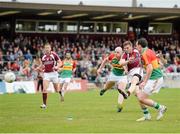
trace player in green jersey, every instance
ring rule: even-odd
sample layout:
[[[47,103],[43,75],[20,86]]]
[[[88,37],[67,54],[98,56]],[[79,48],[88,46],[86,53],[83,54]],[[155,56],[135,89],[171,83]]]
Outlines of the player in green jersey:
[[[151,118],[151,116],[148,110],[147,106],[153,107],[154,108],[158,110],[158,115],[156,119],[159,120],[162,118],[167,109],[166,106],[160,104],[149,98],[149,96],[153,94],[154,93],[158,93],[160,90],[163,84],[163,75],[160,68],[155,52],[148,48],[148,43],[146,39],[144,38],[140,39],[139,39],[136,44],[136,47],[141,54],[141,59],[146,71],[146,74],[143,79],[139,86],[140,89],[138,90],[137,88],[136,93],[137,97],[139,101],[144,114],[144,117],[141,118],[136,121],[141,121],[150,120]]]
[[[127,76],[125,74],[125,68],[120,65],[119,62],[121,58],[123,52],[121,47],[117,47],[113,53],[112,53],[107,57],[103,60],[98,70],[97,69],[97,73],[99,76],[102,70],[106,64],[106,63],[110,63],[112,66],[112,70],[109,76],[108,75],[108,79],[104,86],[104,87],[100,92],[101,97],[107,90],[112,88],[115,84],[116,83],[117,83],[118,89],[125,90],[127,82]],[[118,100],[118,112],[122,112],[121,111],[123,107],[123,103],[124,97],[120,94],[119,93]]]
[[[61,97],[61,101],[64,101],[64,95],[67,90],[68,85],[72,80],[73,75],[76,69],[76,64],[74,60],[72,58],[70,53],[66,53],[66,56],[62,63],[62,68],[60,68],[59,75],[59,83],[60,83],[59,87],[61,92],[60,93]]]

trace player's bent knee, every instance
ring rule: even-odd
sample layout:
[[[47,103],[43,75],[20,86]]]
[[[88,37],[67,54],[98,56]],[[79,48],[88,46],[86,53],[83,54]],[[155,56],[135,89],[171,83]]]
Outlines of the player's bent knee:
[[[142,79],[142,76],[139,74],[136,74],[132,75],[138,77],[139,81],[143,80]]]
[[[122,82],[121,81],[118,85],[118,89],[125,90],[126,86],[126,83]]]
[[[133,78],[134,76],[137,77],[139,81],[138,80],[137,86],[142,79],[142,76],[139,74],[135,74],[134,73]]]

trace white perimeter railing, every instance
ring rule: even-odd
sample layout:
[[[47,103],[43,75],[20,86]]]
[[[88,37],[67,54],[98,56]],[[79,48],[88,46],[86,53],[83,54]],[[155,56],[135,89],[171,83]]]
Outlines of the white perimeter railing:
[[[179,88],[180,90],[180,73],[165,73],[164,76],[164,87],[167,88]]]

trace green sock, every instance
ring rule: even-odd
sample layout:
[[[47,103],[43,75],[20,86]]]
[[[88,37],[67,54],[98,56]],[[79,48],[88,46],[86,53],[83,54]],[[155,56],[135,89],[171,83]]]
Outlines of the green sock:
[[[160,104],[156,102],[153,104],[153,107],[158,110],[160,108]]]
[[[149,112],[147,108],[142,108],[144,115],[147,114],[149,114]]]
[[[142,108],[143,112],[145,117],[149,117],[150,115],[149,110],[148,112],[148,108]]]

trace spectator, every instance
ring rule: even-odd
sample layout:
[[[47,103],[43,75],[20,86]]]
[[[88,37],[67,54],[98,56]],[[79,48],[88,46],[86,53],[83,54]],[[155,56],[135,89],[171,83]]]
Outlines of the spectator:
[[[178,72],[179,74],[180,70],[180,56],[176,56],[174,59],[174,61],[176,68],[176,72]]]
[[[71,37],[71,39],[66,35],[61,38],[57,40],[49,40],[52,46],[53,50],[57,52],[61,59],[64,59],[63,54],[64,56],[67,51],[71,52],[72,56],[77,62],[77,66],[76,77],[81,77],[87,79],[94,80],[95,75],[95,71],[97,67],[105,56],[117,46],[122,46],[122,43],[126,40],[125,37],[112,36],[108,36],[96,37],[88,35],[76,35],[76,37]],[[5,71],[10,69],[18,71],[20,68],[24,68],[23,65],[24,58],[29,61],[27,68],[30,68],[30,64],[33,60],[33,55],[39,55],[39,56],[43,54],[43,49],[44,43],[48,41],[48,37],[31,37],[20,35],[19,34],[12,42],[2,36],[0,38],[0,70]],[[180,47],[179,40],[170,37],[160,36],[151,36],[147,38],[149,42],[149,47],[154,49],[156,52],[161,54],[160,59],[165,59],[163,60],[167,62],[163,65],[170,67],[165,71],[172,72],[179,72],[179,60],[176,56],[180,54]],[[106,67],[101,75],[106,76],[109,71],[110,66],[106,66]],[[176,67],[177,66],[176,70],[172,65]]]
[[[31,53],[29,49],[28,48],[27,52],[25,52],[24,56],[26,60],[28,60],[32,62],[33,58]]]

